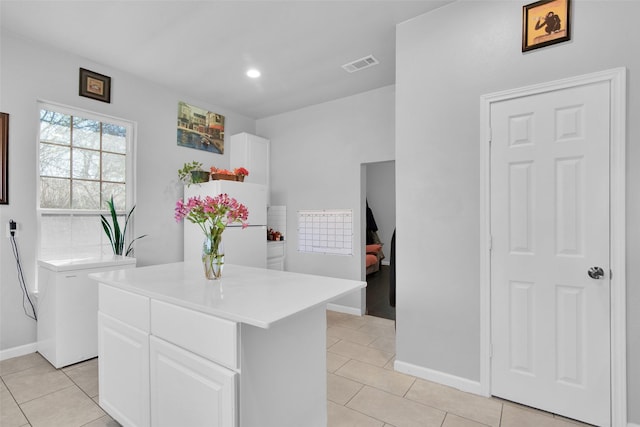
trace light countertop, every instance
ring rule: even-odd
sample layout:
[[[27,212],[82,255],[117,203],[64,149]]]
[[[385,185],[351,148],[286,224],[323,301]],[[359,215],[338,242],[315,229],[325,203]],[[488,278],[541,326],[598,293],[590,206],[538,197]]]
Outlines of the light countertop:
[[[125,257],[109,254],[111,255],[91,255],[70,257],[66,257],[57,259],[53,258],[49,259],[38,259],[38,265],[52,271],[60,272],[65,271],[71,271],[109,267],[113,267],[121,265],[136,264],[136,259],[131,257]]]
[[[201,262],[181,263],[183,262],[90,274],[89,277],[109,285],[155,299],[231,320],[267,329],[273,323],[306,310],[313,308],[366,286],[366,282],[241,266],[225,263],[222,280],[205,280]]]

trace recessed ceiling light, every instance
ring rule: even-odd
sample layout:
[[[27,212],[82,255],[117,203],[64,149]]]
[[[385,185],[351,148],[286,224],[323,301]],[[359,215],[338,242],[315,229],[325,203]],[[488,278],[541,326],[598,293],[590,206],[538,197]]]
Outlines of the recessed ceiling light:
[[[247,76],[251,78],[257,78],[261,76],[261,72],[259,70],[255,69],[249,69],[246,73]]]

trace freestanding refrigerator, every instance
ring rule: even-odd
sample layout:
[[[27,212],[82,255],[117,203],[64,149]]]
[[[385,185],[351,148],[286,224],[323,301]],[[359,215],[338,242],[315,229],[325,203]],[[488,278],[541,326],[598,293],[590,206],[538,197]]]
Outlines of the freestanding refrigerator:
[[[253,183],[219,180],[215,180],[204,183],[185,186],[184,197],[185,202],[191,197],[199,196],[203,198],[207,196],[215,197],[219,194],[226,193],[248,207],[249,214],[248,219],[249,226],[244,230],[240,224],[228,225],[223,234],[223,242],[225,250],[225,263],[242,265],[262,268],[266,268],[267,254],[267,186]],[[204,236],[200,226],[184,219],[184,258],[185,262],[200,260]]]

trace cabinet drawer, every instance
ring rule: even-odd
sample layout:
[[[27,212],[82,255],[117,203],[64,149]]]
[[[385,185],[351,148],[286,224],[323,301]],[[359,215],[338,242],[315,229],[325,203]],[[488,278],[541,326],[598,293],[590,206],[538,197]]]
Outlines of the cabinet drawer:
[[[268,259],[275,258],[280,258],[284,257],[284,244],[278,244],[268,243],[267,246],[267,257]]]
[[[99,311],[125,323],[146,332],[150,332],[150,307],[149,298],[100,283],[99,288]]]
[[[153,300],[151,304],[151,333],[156,336],[201,356],[233,369],[238,369],[238,327],[237,323],[170,304]]]

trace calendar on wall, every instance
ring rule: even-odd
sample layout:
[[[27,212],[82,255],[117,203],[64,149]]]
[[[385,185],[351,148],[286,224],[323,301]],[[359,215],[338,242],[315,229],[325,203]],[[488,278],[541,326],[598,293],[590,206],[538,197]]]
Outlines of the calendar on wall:
[[[298,251],[308,253],[318,253],[342,255],[353,255],[353,215],[352,210],[300,210],[298,213]]]

